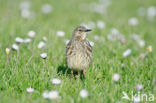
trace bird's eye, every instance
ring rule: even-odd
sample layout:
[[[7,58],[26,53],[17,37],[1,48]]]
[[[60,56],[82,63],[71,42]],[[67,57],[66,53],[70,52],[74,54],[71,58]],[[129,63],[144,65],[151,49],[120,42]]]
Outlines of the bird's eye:
[[[80,30],[78,31],[82,32],[82,30]]]

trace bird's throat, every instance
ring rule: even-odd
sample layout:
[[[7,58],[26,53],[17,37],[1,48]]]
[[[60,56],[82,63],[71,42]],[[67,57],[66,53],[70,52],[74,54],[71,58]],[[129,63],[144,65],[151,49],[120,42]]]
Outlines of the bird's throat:
[[[86,38],[86,34],[83,35],[79,36],[81,35],[77,36],[76,35],[76,39],[81,40],[85,40]]]

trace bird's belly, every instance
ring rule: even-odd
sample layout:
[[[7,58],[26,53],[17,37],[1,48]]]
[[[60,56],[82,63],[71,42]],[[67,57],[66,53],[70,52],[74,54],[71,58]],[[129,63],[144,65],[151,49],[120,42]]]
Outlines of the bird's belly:
[[[68,61],[68,66],[70,69],[79,70],[83,70],[88,68],[90,63],[90,59],[88,58],[86,54],[82,53],[76,53],[75,55],[68,57],[67,63]]]

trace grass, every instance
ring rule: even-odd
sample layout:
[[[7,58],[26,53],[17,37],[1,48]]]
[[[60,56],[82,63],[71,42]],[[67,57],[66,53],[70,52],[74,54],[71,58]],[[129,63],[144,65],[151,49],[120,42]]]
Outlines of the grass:
[[[24,19],[20,16],[19,5],[22,1],[18,0],[1,0],[0,3],[0,72],[0,103],[39,103],[60,102],[67,103],[71,102],[98,103],[116,103],[120,102],[125,103],[129,103],[130,101],[121,99],[123,95],[122,92],[125,91],[130,97],[131,91],[138,92],[134,87],[138,84],[142,84],[144,87],[141,93],[154,94],[156,97],[156,63],[156,49],[156,34],[155,36],[156,19],[149,21],[146,16],[142,17],[137,15],[137,9],[140,7],[148,8],[150,6],[156,6],[156,1],[152,0],[148,0],[144,1],[140,0],[111,0],[112,2],[106,14],[100,14],[89,11],[82,10],[89,6],[82,7],[83,3],[88,5],[93,2],[99,2],[92,0],[64,0],[60,1],[56,0],[35,0],[31,1],[31,8],[35,13],[35,18]],[[89,40],[94,41],[95,44],[93,48],[93,62],[91,66],[87,71],[86,78],[82,80],[71,78],[70,74],[63,70],[65,66],[65,46],[64,39],[70,39],[74,28],[78,26],[82,23],[86,23],[90,21],[96,22],[98,20],[103,20],[106,24],[106,28],[101,30],[97,28],[94,28],[92,33],[88,36]],[[17,56],[17,52],[13,51],[9,56],[9,64],[7,61],[5,51],[6,48],[11,48],[12,43],[15,43],[14,39],[18,36],[23,38],[27,38],[27,33],[31,30],[36,31],[36,36],[30,44],[20,44],[19,56]],[[124,34],[127,42],[124,45],[120,42],[112,42],[106,39],[111,28],[117,28],[120,32]],[[46,100],[42,97],[42,93],[46,90],[58,90],[62,99],[55,101]],[[146,46],[142,48],[138,47],[137,43],[133,41],[130,37],[133,32],[137,34],[146,41]],[[53,12],[48,15],[43,15],[40,10],[41,6],[46,3],[53,5]],[[41,50],[37,49],[38,42],[42,40],[43,35],[47,37],[48,41],[45,48]],[[137,17],[140,23],[135,27],[128,26],[128,19],[132,17]],[[145,53],[148,45],[152,45],[153,49],[152,53],[149,53],[145,59],[140,59],[139,57],[140,53]],[[39,55],[43,52],[47,52],[48,56],[47,61],[48,67],[50,71],[50,76],[47,72],[45,63]],[[84,99],[79,96],[79,91],[84,88],[89,92],[89,97]],[[126,58],[122,58],[122,53],[130,47],[132,50],[132,55]],[[112,74],[117,73],[121,74],[121,79],[116,83],[112,81]],[[63,81],[61,84],[56,86],[51,83],[51,78],[59,78]],[[95,41],[93,36],[96,34],[105,38],[105,42]],[[55,35],[58,30],[62,30],[67,34],[61,38]],[[31,94],[27,93],[25,89],[31,86],[36,90]],[[126,67],[121,67],[123,63]]]

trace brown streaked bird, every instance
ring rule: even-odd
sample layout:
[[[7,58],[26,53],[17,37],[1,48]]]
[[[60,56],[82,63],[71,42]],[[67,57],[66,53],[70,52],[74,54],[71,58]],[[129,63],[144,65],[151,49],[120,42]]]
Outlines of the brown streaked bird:
[[[83,71],[83,75],[85,76],[86,69],[89,68],[90,65],[92,60],[92,47],[89,42],[86,38],[87,32],[90,32],[91,30],[92,29],[87,29],[87,28],[83,26],[80,26],[76,28],[73,33],[72,36],[71,40],[69,42],[66,47],[66,63],[68,67],[69,68],[71,69],[71,73],[73,76],[73,71]]]

